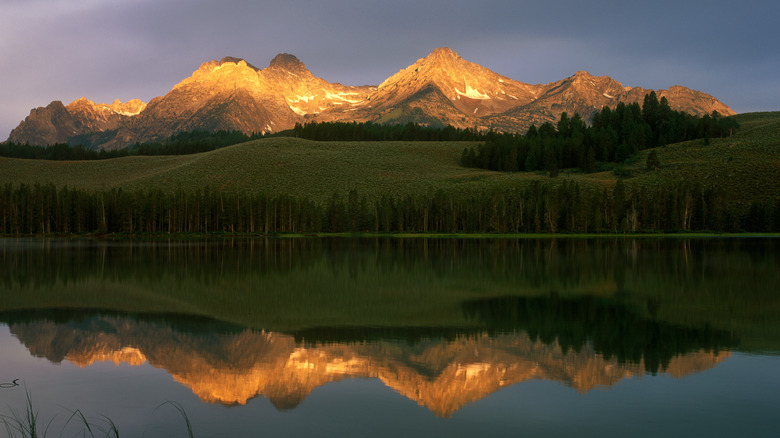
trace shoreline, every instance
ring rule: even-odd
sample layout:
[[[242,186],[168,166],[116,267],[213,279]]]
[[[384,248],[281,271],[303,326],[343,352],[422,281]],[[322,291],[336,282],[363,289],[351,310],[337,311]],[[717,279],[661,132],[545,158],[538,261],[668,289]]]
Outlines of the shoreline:
[[[537,239],[599,239],[608,238],[623,239],[666,238],[675,239],[686,238],[697,239],[720,238],[768,238],[773,239],[780,238],[780,233],[758,233],[754,232],[734,233],[699,232],[677,232],[661,233],[657,232],[639,233],[419,233],[349,232],[329,233],[274,233],[270,234],[254,233],[147,233],[73,234],[0,235],[0,239],[24,239],[28,240],[51,239],[96,240],[112,240],[119,241],[148,239],[153,240],[260,239],[297,239],[320,238],[357,238],[418,239],[510,239],[514,240]]]

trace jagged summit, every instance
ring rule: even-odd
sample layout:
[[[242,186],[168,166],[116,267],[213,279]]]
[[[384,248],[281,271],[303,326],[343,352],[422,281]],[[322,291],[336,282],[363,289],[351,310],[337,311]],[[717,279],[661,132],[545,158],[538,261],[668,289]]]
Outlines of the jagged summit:
[[[417,72],[435,70],[464,70],[483,69],[485,68],[465,60],[457,53],[448,47],[440,47],[429,53],[426,57],[419,59],[410,67],[415,66]]]
[[[584,70],[580,70],[576,72],[574,72],[576,73],[569,78],[572,78],[587,79],[595,77],[595,76]]]
[[[431,55],[438,55],[455,56],[459,57],[459,56],[455,51],[448,47],[438,47],[440,48],[433,49],[430,54]]]
[[[304,63],[300,61],[297,57],[291,54],[285,53],[280,53],[273,58],[269,65],[270,68],[275,68],[282,69],[293,72],[307,70]]]
[[[451,59],[463,59],[456,52],[448,47],[441,47],[433,50],[426,58],[430,58],[434,59],[438,58]]]
[[[536,87],[513,80],[462,58],[450,48],[442,47],[434,50],[427,56],[418,60],[380,84],[377,91],[370,100],[391,106],[406,102],[410,105],[421,106],[435,106],[439,108],[438,112],[447,119],[445,123],[461,127],[469,127],[463,120],[463,115],[470,117],[482,117],[506,111],[519,105],[527,104],[536,98]]]
[[[219,61],[218,65],[220,65],[224,64],[228,62],[236,64],[240,63],[242,60],[249,67],[256,71],[259,71],[260,69],[256,67],[242,58],[229,56],[223,58]]]
[[[281,53],[274,57],[267,68],[259,69],[242,58],[229,56],[217,61],[206,61],[189,77],[176,84],[167,95],[152,99],[148,105],[138,100],[95,105],[84,97],[66,106],[60,104],[36,109],[9,135],[9,141],[42,145],[71,141],[93,141],[88,146],[111,149],[124,147],[133,143],[159,140],[186,130],[239,130],[246,133],[282,131],[309,120],[396,123],[417,123],[509,132],[525,132],[530,125],[557,121],[562,112],[577,113],[587,121],[604,106],[614,107],[620,103],[641,103],[648,90],[638,87],[626,87],[608,76],[595,76],[584,70],[552,83],[533,85],[517,81],[464,59],[450,47],[439,47],[376,86],[346,86],[316,77],[294,54]],[[717,111],[723,115],[735,114],[731,109],[710,95],[680,86],[674,86],[666,90],[655,90],[659,97],[666,97],[673,109],[701,115]]]

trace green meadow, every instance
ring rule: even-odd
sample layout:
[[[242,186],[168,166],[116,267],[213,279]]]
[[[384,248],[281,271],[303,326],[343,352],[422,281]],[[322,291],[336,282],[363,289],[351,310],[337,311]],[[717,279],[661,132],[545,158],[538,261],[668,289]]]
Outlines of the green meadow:
[[[708,146],[701,140],[690,141],[642,151],[625,167],[633,174],[625,181],[647,186],[676,181],[696,181],[707,187],[720,187],[731,201],[746,205],[755,200],[762,202],[777,202],[780,197],[780,112],[742,114],[735,117],[740,124],[740,130],[732,137],[713,139]],[[645,171],[645,164],[648,154],[654,149],[661,163],[661,168],[651,172]]]
[[[511,186],[524,186],[531,180],[550,180],[545,174],[527,173],[512,174],[462,167],[457,163],[464,147],[476,145],[468,142],[320,142],[291,138],[267,138],[204,153],[184,156],[138,156],[99,161],[64,162],[0,158],[0,183],[48,183],[82,189],[107,189],[118,187],[129,190],[156,188],[166,191],[185,190],[208,186],[217,190],[237,192],[261,192],[271,195],[284,194],[325,202],[336,190],[344,193],[354,188],[371,199],[385,194],[401,197],[407,194],[431,194],[439,189],[465,192]],[[601,184],[599,176],[581,174],[569,176],[578,180]]]

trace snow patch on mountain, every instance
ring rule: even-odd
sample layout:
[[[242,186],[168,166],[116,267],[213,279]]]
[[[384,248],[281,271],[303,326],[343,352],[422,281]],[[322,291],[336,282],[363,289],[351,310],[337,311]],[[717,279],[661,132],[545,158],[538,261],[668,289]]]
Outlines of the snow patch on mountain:
[[[331,93],[328,91],[326,91],[326,99],[333,100],[339,100],[350,103],[360,103],[361,100],[350,99],[346,97],[348,96],[359,95],[359,93],[351,92],[343,92]],[[336,103],[340,104],[340,102],[333,102]]]
[[[130,117],[138,115],[141,111],[142,110],[139,110],[135,112],[119,111],[114,111],[117,113],[121,115]]]
[[[466,90],[464,93],[457,88],[455,88],[456,93],[461,96],[467,97],[472,99],[483,100],[491,99],[486,93],[482,93],[466,84]]]

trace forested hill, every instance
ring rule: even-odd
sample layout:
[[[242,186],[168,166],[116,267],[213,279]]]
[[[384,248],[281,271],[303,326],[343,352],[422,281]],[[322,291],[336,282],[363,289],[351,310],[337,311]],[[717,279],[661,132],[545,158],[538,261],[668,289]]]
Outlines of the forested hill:
[[[557,175],[560,169],[578,168],[588,173],[597,171],[597,163],[622,163],[643,150],[702,138],[707,145],[714,138],[726,137],[735,133],[740,126],[734,117],[722,117],[717,113],[700,117],[671,109],[666,98],[657,99],[655,93],[646,94],[642,107],[637,103],[627,104],[620,103],[613,111],[608,106],[596,113],[591,124],[587,125],[577,114],[570,117],[564,112],[556,126],[546,123],[539,128],[532,126],[524,136],[500,135],[488,139],[482,147],[464,149],[461,162],[464,166],[503,171],[527,171],[546,170],[553,176]]]

